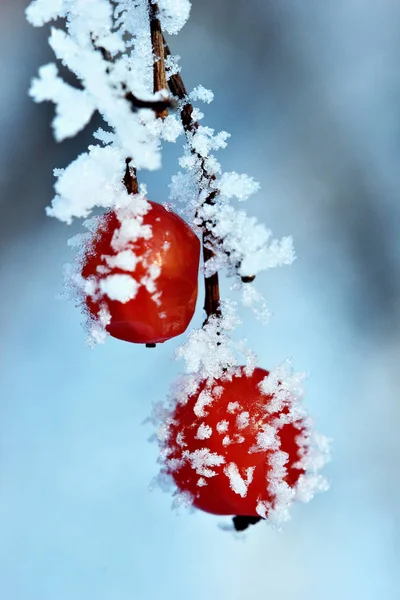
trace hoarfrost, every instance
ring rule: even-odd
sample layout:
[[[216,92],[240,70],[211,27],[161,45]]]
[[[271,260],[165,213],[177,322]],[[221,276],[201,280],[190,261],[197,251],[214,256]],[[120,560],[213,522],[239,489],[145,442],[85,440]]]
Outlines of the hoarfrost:
[[[241,412],[238,416],[237,414],[236,422],[238,429],[242,429],[246,428],[249,424],[249,412],[245,411]]]
[[[227,420],[223,420],[219,422],[218,422],[216,427],[218,432],[219,433],[221,434],[226,432],[227,431],[229,426],[229,422]]]
[[[69,137],[75,136],[79,131],[85,127],[91,118],[95,109],[94,105],[86,91],[77,89],[66,83],[58,76],[58,71],[55,64],[51,63],[43,66],[39,69],[39,76],[33,80],[30,90],[31,97],[37,102],[41,102],[47,100],[54,100],[56,104],[56,116],[53,121],[53,128],[56,141],[61,141]]]
[[[260,189],[260,184],[251,177],[245,174],[240,175],[235,172],[224,172],[218,182],[218,187],[221,195],[227,198],[236,198],[242,201],[246,200]]]
[[[197,474],[207,478],[215,477],[218,473],[210,467],[221,466],[225,461],[224,457],[212,452],[207,448],[202,448],[193,452],[185,451],[182,455],[190,462],[191,466]]]
[[[158,0],[159,11],[159,17],[163,28],[171,35],[178,34],[186,22],[188,20],[191,8],[191,2],[188,0]]]
[[[232,414],[236,412],[240,409],[240,405],[239,402],[235,401],[236,402],[229,402],[227,406],[227,412]]]
[[[238,468],[235,463],[229,463],[224,469],[224,474],[228,477],[231,489],[237,494],[241,496],[242,498],[246,497],[249,485],[250,485],[253,479],[253,474],[256,467],[251,467],[247,468],[246,473],[246,480],[241,476]]]
[[[201,101],[208,104],[212,102],[214,98],[214,94],[211,90],[207,89],[201,85],[200,85],[195,88],[192,91],[189,95],[190,100],[195,101]]]
[[[204,424],[206,423],[201,423],[198,429],[196,434],[196,438],[202,440],[210,438],[212,434],[212,430],[211,426]]]
[[[102,293],[106,295],[112,300],[116,300],[122,303],[125,303],[131,300],[136,296],[139,286],[139,285],[130,275],[120,274],[112,274],[100,280],[100,289]]]

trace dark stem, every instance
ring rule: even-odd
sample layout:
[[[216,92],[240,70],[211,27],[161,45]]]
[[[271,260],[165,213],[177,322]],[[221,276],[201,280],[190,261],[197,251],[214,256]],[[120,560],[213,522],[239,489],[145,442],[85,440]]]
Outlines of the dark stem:
[[[233,518],[233,524],[236,531],[242,531],[246,530],[250,525],[258,524],[257,523],[262,520],[262,518],[260,517],[248,516],[236,516],[234,517]]]
[[[164,42],[161,24],[158,18],[159,9],[157,3],[149,0],[149,7],[150,25],[151,39],[154,58],[153,75],[153,89],[154,93],[168,89],[165,66]],[[168,113],[165,106],[163,110],[157,111],[157,116],[164,119]]]

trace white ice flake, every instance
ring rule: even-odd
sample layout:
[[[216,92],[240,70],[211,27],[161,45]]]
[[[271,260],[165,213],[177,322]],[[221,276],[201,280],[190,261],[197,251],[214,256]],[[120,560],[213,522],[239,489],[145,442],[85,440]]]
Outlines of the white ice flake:
[[[132,276],[125,274],[112,274],[100,280],[100,289],[103,294],[107,295],[110,300],[116,300],[120,302],[125,303],[131,300],[136,296],[139,286],[139,284],[134,280]]]
[[[188,0],[158,0],[159,11],[160,9],[159,17],[163,28],[171,35],[178,34],[186,22],[188,20],[191,8],[191,2]]]
[[[192,467],[198,475],[208,478],[216,476],[217,472],[210,467],[217,467],[222,465],[225,461],[224,457],[212,452],[207,448],[203,448],[192,452],[186,451],[182,454],[190,463]]]
[[[246,428],[249,424],[249,418],[250,416],[248,411],[243,411],[243,412],[238,415],[237,414],[236,423],[237,426],[239,430]]]
[[[212,427],[203,423],[201,423],[197,429],[196,438],[201,440],[208,439],[211,437],[212,433]]]
[[[207,390],[202,390],[197,399],[194,408],[194,412],[197,417],[202,417],[206,416],[207,412],[206,413],[205,408],[213,403],[214,399],[211,393]]]
[[[232,462],[227,465],[224,469],[224,474],[228,477],[231,489],[237,494],[241,496],[242,498],[246,497],[249,485],[250,485],[253,479],[253,474],[256,467],[250,467],[246,469],[246,478],[242,477],[236,464]]]
[[[55,64],[51,63],[40,68],[38,78],[33,79],[29,94],[37,102],[41,102],[47,100],[54,100],[56,104],[56,116],[53,121],[54,136],[57,141],[61,141],[66,138],[75,136],[80,130],[84,128],[91,118],[96,107],[85,90],[77,89],[66,83],[58,76],[58,71]]]
[[[116,268],[130,272],[134,271],[138,262],[138,258],[132,250],[128,249],[119,252],[114,256],[106,256],[104,257],[107,263],[110,268]]]
[[[110,147],[91,146],[88,153],[84,153],[79,156],[65,169],[56,171],[57,180],[55,186],[56,195],[53,200],[51,208],[47,208],[47,215],[56,217],[69,224],[75,217],[84,218],[88,217],[94,207],[100,207],[105,208],[116,205],[127,193],[122,183],[122,179],[125,167],[123,154],[116,148]]]
[[[218,432],[218,433],[222,434],[226,432],[227,431],[229,426],[229,422],[227,420],[223,420],[219,422],[218,422],[216,427]]]
[[[229,198],[236,198],[242,201],[246,200],[260,189],[260,184],[251,177],[245,174],[239,174],[235,172],[224,172],[218,182],[218,188],[222,196]]]
[[[201,85],[200,85],[195,88],[192,91],[189,95],[190,100],[193,101],[201,101],[208,104],[212,102],[214,98],[214,94],[211,90],[207,89]]]

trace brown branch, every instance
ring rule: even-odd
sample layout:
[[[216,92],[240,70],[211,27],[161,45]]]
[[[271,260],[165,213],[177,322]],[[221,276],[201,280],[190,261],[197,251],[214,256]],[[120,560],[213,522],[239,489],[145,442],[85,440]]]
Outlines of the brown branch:
[[[157,3],[149,0],[149,7],[150,25],[151,39],[154,58],[153,73],[153,91],[156,93],[162,90],[168,90],[165,66],[164,42],[161,24],[158,17],[159,9]],[[162,110],[157,111],[157,117],[164,119],[168,114],[165,106]]]
[[[193,117],[193,107],[189,100],[181,75],[179,73],[171,75],[168,82],[171,93],[184,103],[181,109],[181,120],[186,134],[193,134],[199,127],[198,122]],[[209,277],[205,277],[205,298],[204,307],[207,317],[205,323],[213,315],[219,317],[221,316],[219,285],[219,277],[217,272]],[[207,239],[214,237],[207,230],[207,223],[203,223],[204,229],[202,237],[203,247],[203,259],[205,263],[215,256],[214,252],[206,246]],[[208,173],[205,164],[204,158],[197,153],[195,153],[201,162],[202,178],[211,182],[216,180],[215,175]],[[207,197],[205,201],[206,204],[214,204],[214,200],[218,193],[217,190],[213,190]],[[168,46],[164,39],[165,56],[167,57],[171,54]]]

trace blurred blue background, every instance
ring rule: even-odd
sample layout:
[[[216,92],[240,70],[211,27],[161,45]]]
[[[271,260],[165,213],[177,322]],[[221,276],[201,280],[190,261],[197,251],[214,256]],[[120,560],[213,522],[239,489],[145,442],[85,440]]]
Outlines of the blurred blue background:
[[[169,39],[173,52],[182,56],[182,72],[188,89],[200,83],[216,92],[214,103],[204,109],[207,125],[233,133],[227,150],[219,154],[225,170],[247,172],[261,182],[262,189],[246,208],[270,226],[276,236],[293,234],[298,258],[294,265],[261,275],[257,283],[267,297],[274,318],[263,330],[250,313],[242,312],[245,323],[239,332],[258,354],[261,367],[268,368],[291,356],[296,369],[309,371],[306,402],[319,430],[334,439],[334,459],[326,470],[332,490],[294,508],[291,520],[280,533],[261,523],[239,539],[217,528],[222,519],[204,514],[174,516],[169,495],[147,489],[157,470],[157,446],[147,443],[153,429],[144,423],[154,401],[163,399],[181,366],[171,358],[181,338],[150,350],[109,339],[105,345],[87,349],[79,312],[72,304],[56,298],[63,288],[62,265],[74,256],[65,243],[82,225],[66,226],[45,217],[44,208],[52,201],[53,168],[65,166],[91,142],[90,131],[57,146],[50,135],[51,105],[34,105],[27,96],[30,79],[42,63],[53,60],[43,29],[35,30],[23,20],[27,0],[0,0],[0,290],[0,597],[5,600],[170,600],[255,600],[261,598],[285,600],[397,599],[400,582],[400,404],[399,400],[400,225],[400,2],[392,0],[195,0],[190,21],[178,37]],[[181,148],[166,147],[164,171],[146,176],[151,200],[165,202]],[[200,298],[195,323],[203,321]]]

